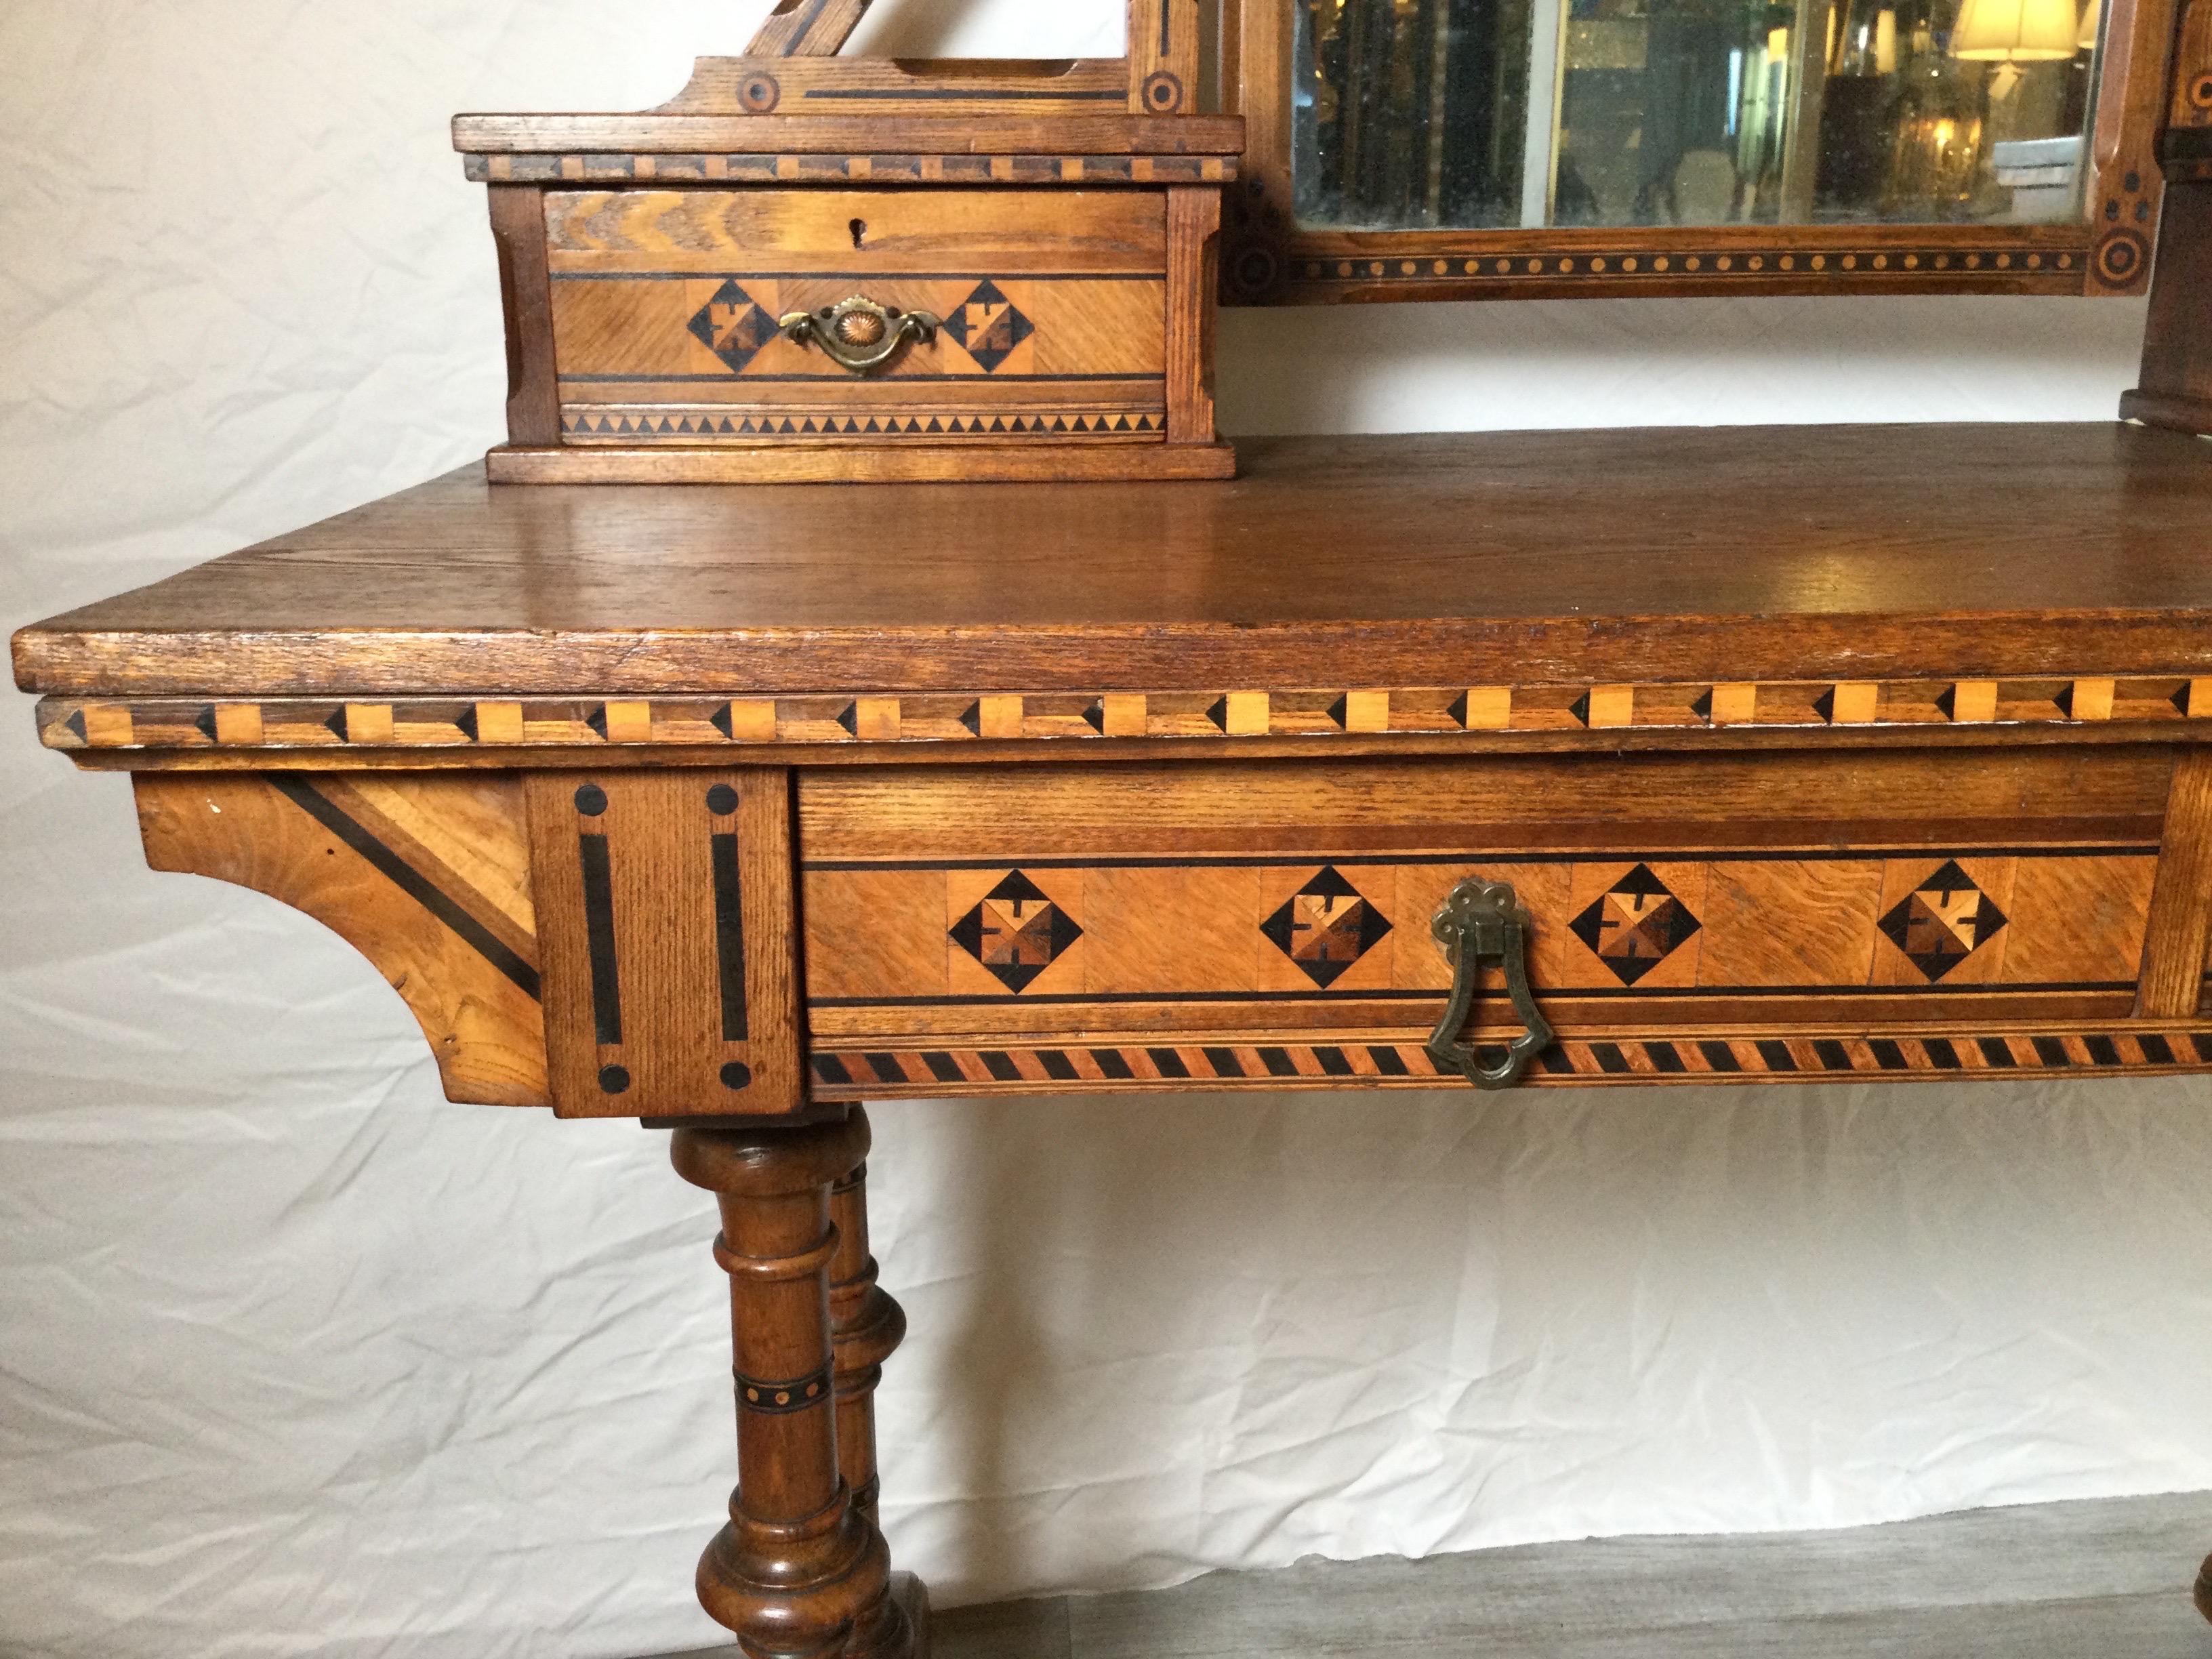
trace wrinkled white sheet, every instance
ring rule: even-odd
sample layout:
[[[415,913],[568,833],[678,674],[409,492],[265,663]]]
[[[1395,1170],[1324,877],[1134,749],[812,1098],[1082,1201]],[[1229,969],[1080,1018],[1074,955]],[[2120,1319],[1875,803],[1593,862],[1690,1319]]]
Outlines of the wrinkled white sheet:
[[[1205,1568],[1622,1532],[1838,1525],[1987,1503],[2212,1486],[2212,1117],[2202,1083],[2130,1085],[901,1106],[878,1111],[878,1248],[915,1333],[883,1393],[887,1520],[897,1553],[950,1601],[1171,1582]],[[708,1205],[667,1170],[660,1136],[446,1103],[400,1002],[334,936],[256,895],[143,869],[125,784],[37,753],[20,696],[0,730],[0,1655],[619,1656],[708,1641],[689,1572],[733,1475],[724,1312]],[[763,1],[392,0],[363,9],[301,0],[0,0],[0,619],[9,627],[421,479],[495,441],[504,384],[489,240],[443,127],[459,107],[634,107],[665,95],[693,52],[741,46]],[[1405,308],[1233,315],[1224,329],[1227,424],[1236,431],[1941,416],[2104,418],[2129,379],[2142,310],[2124,303],[1893,301]],[[1116,0],[883,5],[868,27],[887,50],[1114,52]]]

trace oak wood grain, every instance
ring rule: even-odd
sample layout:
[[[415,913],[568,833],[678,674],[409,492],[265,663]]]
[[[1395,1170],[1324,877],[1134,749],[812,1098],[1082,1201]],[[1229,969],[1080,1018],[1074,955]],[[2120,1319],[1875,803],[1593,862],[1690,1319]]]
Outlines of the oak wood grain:
[[[2152,899],[2138,1012],[2145,1018],[2178,1018],[2197,1012],[2206,995],[2206,975],[2212,968],[2212,751],[2196,751],[2185,756],[2176,769],[2155,893]]]
[[[838,52],[873,3],[873,0],[778,0],[748,46],[748,57],[767,58],[830,57]]]
[[[565,775],[527,776],[533,893],[544,952],[546,1028],[554,1106],[565,1117],[724,1118],[788,1115],[804,1105],[788,774],[775,769],[741,768],[714,771],[666,771],[592,781]]]
[[[264,893],[325,924],[371,962],[404,1001],[428,1041],[449,1098],[473,1103],[538,1107],[549,1103],[544,1016],[538,1002],[539,962],[519,785],[512,776],[370,779],[145,776],[136,781],[138,817],[148,862],[154,870],[207,876]]]
[[[2199,528],[2212,512],[2212,449],[2188,436],[2115,424],[1635,431],[1258,441],[1235,484],[1008,486],[985,497],[956,485],[876,489],[495,489],[464,472],[18,633],[13,652],[19,685],[47,693],[163,696],[561,695],[1187,690],[1291,684],[1442,685],[1742,681],[2212,673],[2212,571]],[[1560,480],[1585,480],[1571,512],[1561,511]]]

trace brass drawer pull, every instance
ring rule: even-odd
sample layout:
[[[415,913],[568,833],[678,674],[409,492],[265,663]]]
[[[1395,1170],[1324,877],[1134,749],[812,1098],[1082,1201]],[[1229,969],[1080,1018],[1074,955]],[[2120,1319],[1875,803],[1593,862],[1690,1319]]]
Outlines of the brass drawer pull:
[[[1514,1087],[1522,1080],[1532,1060],[1553,1042],[1554,1033],[1535,1003],[1528,977],[1526,959],[1533,921],[1510,884],[1470,878],[1455,886],[1432,921],[1432,934],[1455,972],[1452,996],[1427,1048],[1438,1065],[1461,1072],[1478,1090],[1494,1091]],[[1478,1047],[1464,1037],[1480,991],[1481,969],[1493,964],[1503,968],[1515,1013],[1525,1028],[1495,1066],[1484,1066]]]
[[[802,347],[814,345],[856,377],[868,375],[888,362],[909,342],[929,343],[942,323],[938,316],[923,310],[901,312],[858,295],[819,310],[789,313],[780,319],[782,335]]]

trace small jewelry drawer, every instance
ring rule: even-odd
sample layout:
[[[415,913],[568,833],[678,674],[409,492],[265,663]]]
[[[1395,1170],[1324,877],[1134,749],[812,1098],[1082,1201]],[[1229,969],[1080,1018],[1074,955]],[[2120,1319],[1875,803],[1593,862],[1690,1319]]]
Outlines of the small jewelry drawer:
[[[1028,439],[1088,444],[1164,443],[1167,431],[1169,212],[1164,189],[796,189],[551,191],[544,197],[554,353],[564,446],[961,445]]]

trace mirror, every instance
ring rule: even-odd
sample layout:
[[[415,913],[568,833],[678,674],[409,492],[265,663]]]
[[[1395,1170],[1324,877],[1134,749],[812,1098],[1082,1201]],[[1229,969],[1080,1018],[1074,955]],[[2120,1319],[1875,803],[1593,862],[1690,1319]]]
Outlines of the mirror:
[[[1747,225],[2046,224],[2080,221],[2099,68],[2101,0],[1291,0],[1290,165],[1295,216],[1301,228],[1345,231]]]

